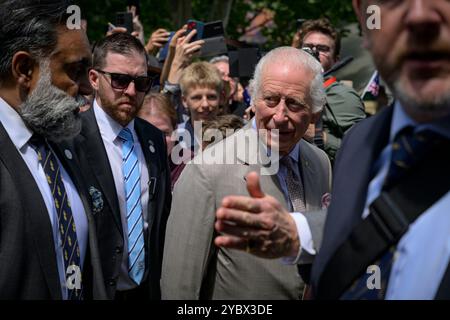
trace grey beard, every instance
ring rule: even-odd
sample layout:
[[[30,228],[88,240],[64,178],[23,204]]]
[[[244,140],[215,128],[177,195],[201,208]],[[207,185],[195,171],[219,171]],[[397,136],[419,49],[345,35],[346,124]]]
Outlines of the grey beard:
[[[425,101],[412,97],[406,93],[399,81],[395,82],[393,87],[393,91],[395,98],[399,100],[401,104],[410,108],[415,112],[419,114],[438,114],[436,115],[446,114],[450,113],[450,93],[443,95],[434,97],[434,99],[429,100]]]
[[[22,104],[19,109],[19,114],[29,129],[47,139],[56,142],[72,138],[79,134],[81,130],[81,121],[78,114],[79,108],[85,105],[85,99],[81,95],[74,98],[58,88],[51,83],[51,74],[48,65],[48,61],[40,64],[41,74],[36,87]]]

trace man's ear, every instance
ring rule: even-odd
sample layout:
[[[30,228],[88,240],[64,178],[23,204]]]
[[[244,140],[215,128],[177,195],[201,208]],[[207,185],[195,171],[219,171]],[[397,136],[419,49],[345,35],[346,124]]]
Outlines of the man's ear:
[[[14,54],[12,61],[12,77],[20,86],[24,88],[28,91],[32,86],[34,82],[38,79],[39,70],[38,65],[28,52],[23,51],[19,51]]]
[[[88,73],[89,79],[89,81],[93,89],[97,91],[99,90],[99,75],[98,71],[94,70],[95,69],[90,69]]]
[[[363,35],[363,43],[362,43],[364,48],[368,48],[369,44],[367,36],[366,25],[366,19],[365,8],[366,6],[362,4],[362,0],[352,0],[353,10],[354,8],[355,13],[360,24]]]

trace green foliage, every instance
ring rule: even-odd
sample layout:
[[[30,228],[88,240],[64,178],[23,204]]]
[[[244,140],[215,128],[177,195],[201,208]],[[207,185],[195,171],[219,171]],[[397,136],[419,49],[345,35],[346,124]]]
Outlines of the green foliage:
[[[268,8],[275,11],[275,28],[262,31],[268,41],[264,47],[268,48],[281,45],[289,45],[295,32],[296,18],[312,19],[322,17],[328,17],[334,25],[341,29],[348,23],[356,20],[351,5],[351,1],[335,0],[262,0],[253,1],[243,0],[234,0],[227,29],[227,35],[233,39],[237,39],[241,36],[242,32],[249,23],[246,16],[247,12],[257,12],[263,8]],[[207,21],[213,10],[212,6],[218,1],[210,0],[194,0],[190,1],[177,0],[166,1],[156,0],[141,0],[141,20],[144,26],[146,39],[157,27],[163,27],[173,31],[181,26],[175,25],[174,15],[183,13],[177,12],[176,3],[183,1],[185,5],[190,5],[192,10],[192,17],[198,20]],[[88,35],[91,40],[96,40],[102,37],[106,32],[108,22],[115,23],[115,13],[119,11],[125,11],[126,5],[126,0],[106,0],[102,1],[84,0],[77,0],[77,4],[81,7],[83,16],[88,20]]]

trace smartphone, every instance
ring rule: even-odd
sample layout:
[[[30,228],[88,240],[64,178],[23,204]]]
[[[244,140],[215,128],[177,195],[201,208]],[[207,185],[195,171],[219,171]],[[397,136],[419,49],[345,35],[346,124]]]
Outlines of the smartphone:
[[[116,15],[116,27],[122,27],[128,30],[126,31],[131,34],[133,31],[133,16],[131,12],[118,12]]]
[[[169,45],[173,36],[174,36],[175,32],[171,30],[168,41],[166,43],[159,51],[158,56],[158,60],[161,62],[165,61],[165,60],[167,57],[169,49]]]
[[[296,26],[297,30],[300,30],[303,24],[306,20],[307,19],[304,19],[300,18],[296,20]]]
[[[197,32],[195,36],[191,39],[191,42],[193,42],[197,40],[203,39],[203,37],[204,23],[200,21],[189,19],[187,22],[187,28],[186,35],[188,35],[191,31],[195,29]]]

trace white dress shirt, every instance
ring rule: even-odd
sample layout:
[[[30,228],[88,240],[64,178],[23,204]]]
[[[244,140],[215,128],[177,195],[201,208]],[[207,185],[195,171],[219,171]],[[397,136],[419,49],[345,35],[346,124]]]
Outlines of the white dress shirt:
[[[123,174],[122,141],[118,136],[122,129],[125,129],[113,119],[101,108],[95,99],[93,106],[95,115],[100,132],[108,157],[113,176],[119,204],[124,240],[124,250],[117,288],[120,291],[133,289],[137,286],[130,278],[128,274],[128,228],[126,218],[126,206],[125,187]],[[146,163],[143,152],[134,127],[134,119],[125,127],[130,130],[133,136],[135,150],[138,158],[140,170],[141,203],[144,221],[144,230],[148,230],[148,221],[149,179],[148,169]]]
[[[58,215],[54,202],[51,189],[47,181],[46,175],[41,165],[40,165],[36,151],[30,146],[29,141],[33,134],[31,130],[27,128],[25,124],[17,112],[0,97],[0,121],[4,127],[10,138],[28,167],[38,187],[46,206],[50,221],[53,233],[53,237],[56,253],[56,259],[61,286],[62,294],[63,299],[67,299],[68,295],[66,282],[64,261],[63,256],[62,243],[59,230]],[[72,213],[75,223],[78,242],[80,250],[80,260],[81,266],[83,266],[88,238],[88,224],[86,214],[82,202],[72,181],[58,159],[63,183],[72,209]]]

